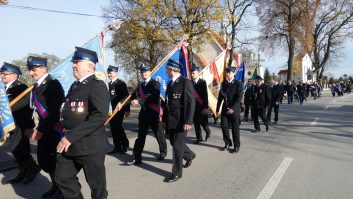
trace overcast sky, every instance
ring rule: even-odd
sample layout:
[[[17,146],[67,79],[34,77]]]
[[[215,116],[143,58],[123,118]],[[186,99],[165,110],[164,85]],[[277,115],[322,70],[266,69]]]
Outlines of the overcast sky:
[[[34,11],[4,7],[0,7],[0,63],[5,62],[10,62],[15,59],[20,59],[28,55],[28,53],[36,53],[40,54],[44,52],[49,54],[53,54],[63,59],[73,52],[75,46],[80,46],[92,38],[105,27],[104,19],[97,17],[92,17]],[[102,7],[109,5],[109,0],[92,1],[82,0],[53,0],[49,1],[41,0],[10,0],[10,5],[27,6],[48,9],[91,14],[96,15],[102,15]],[[342,58],[334,62],[334,66],[329,71],[337,77],[345,73],[349,74],[353,74],[353,42],[347,42]],[[269,68],[271,72],[278,72],[279,68],[286,66],[287,52],[279,52],[273,57],[269,57],[265,54],[261,54],[261,58],[265,59],[264,66]],[[115,65],[112,51],[106,50],[106,65],[111,64]]]

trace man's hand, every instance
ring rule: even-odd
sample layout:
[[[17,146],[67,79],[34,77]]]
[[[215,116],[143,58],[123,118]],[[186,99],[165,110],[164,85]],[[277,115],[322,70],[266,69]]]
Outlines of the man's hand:
[[[190,131],[192,127],[191,125],[185,124],[183,126],[183,130],[186,131]]]
[[[227,114],[230,115],[234,113],[234,110],[229,108],[227,111]]]
[[[277,105],[279,105],[279,102],[274,103]]]
[[[39,140],[43,135],[43,133],[39,131],[37,131],[36,129],[32,131],[34,132],[32,133],[30,138],[33,140]]]
[[[70,147],[71,144],[69,140],[65,137],[63,137],[59,143],[58,142],[57,149],[56,147],[58,153],[67,152],[69,147]]]
[[[29,129],[25,129],[24,135],[28,137],[29,138],[31,138],[32,134],[33,134],[34,130],[33,128]]]
[[[132,105],[136,105],[139,104],[139,101],[135,99],[136,100],[132,100],[131,103]]]
[[[118,112],[119,111],[122,109],[122,104],[119,102],[116,107],[114,111]]]
[[[130,112],[125,112],[125,117],[129,117],[130,116]]]
[[[201,113],[205,115],[209,114],[208,113],[208,109],[203,109]]]

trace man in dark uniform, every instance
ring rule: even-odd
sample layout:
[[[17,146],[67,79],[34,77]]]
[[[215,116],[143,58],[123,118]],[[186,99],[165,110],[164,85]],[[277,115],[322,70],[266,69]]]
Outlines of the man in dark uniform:
[[[28,94],[12,106],[11,109],[14,119],[16,127],[10,134],[10,150],[15,158],[18,165],[19,171],[20,171],[16,177],[7,181],[7,183],[13,183],[22,182],[26,184],[32,181],[40,171],[41,169],[33,159],[31,152],[29,139],[26,135],[32,133],[35,126],[34,121],[32,117],[32,110],[30,109],[29,102],[30,95]],[[5,85],[6,92],[10,102],[13,100],[25,90],[29,87],[18,80],[21,72],[19,67],[5,62],[0,70],[2,80]]]
[[[222,82],[218,97],[217,106],[216,112],[219,113],[220,107],[223,101],[221,113],[221,127],[223,135],[223,139],[225,143],[225,146],[221,150],[229,149],[229,152],[233,153],[237,153],[240,148],[240,139],[239,126],[240,116],[239,114],[241,110],[240,107],[240,102],[242,98],[243,92],[243,87],[241,82],[234,79],[235,72],[236,68],[234,67],[228,67],[226,70],[226,79]],[[230,138],[229,131],[229,128],[231,128],[232,132],[233,141],[234,147],[233,151],[229,148],[232,146],[232,142]]]
[[[110,122],[111,132],[113,138],[114,148],[112,151],[108,152],[108,154],[113,154],[119,152],[123,154],[126,153],[129,146],[129,142],[126,135],[123,125],[124,116],[128,117],[130,113],[130,106],[131,105],[127,104],[114,116]],[[129,95],[126,83],[118,78],[118,72],[119,68],[115,66],[109,66],[107,70],[108,77],[111,81],[109,83],[109,89],[112,108],[113,110],[118,107],[123,99]]]
[[[267,115],[267,119],[270,125],[271,121],[271,117],[272,109],[274,109],[275,116],[274,119],[274,124],[277,124],[278,120],[279,110],[280,98],[282,94],[281,91],[280,87],[278,84],[277,85],[273,79],[270,83],[269,87],[270,87],[271,98],[271,102],[269,108],[268,106]]]
[[[60,116],[60,107],[64,100],[64,91],[59,81],[48,74],[47,59],[43,58],[30,56],[27,60],[27,67],[29,74],[36,82],[32,91],[31,103],[39,116],[39,122],[36,128],[31,135],[32,139],[38,140],[37,152],[39,167],[49,174],[52,182],[53,183],[51,189],[42,195],[43,198],[49,198],[55,195],[60,195],[61,193],[56,185],[54,175],[55,171],[57,154],[56,151],[56,147],[62,136],[61,126],[59,122]]]
[[[251,97],[253,90],[253,85],[250,79],[247,83],[247,87],[244,95],[244,102],[245,106],[244,115],[244,121],[248,122],[249,110],[250,110],[251,121],[252,119],[253,121],[253,110],[251,106]]]
[[[191,130],[192,125],[195,106],[195,100],[192,83],[191,81],[183,77],[180,73],[180,69],[181,67],[179,63],[173,60],[169,59],[167,63],[167,74],[171,79],[167,86],[166,95],[166,104],[165,111],[163,115],[163,121],[167,132],[170,136],[170,141],[173,148],[173,163],[172,174],[164,180],[167,182],[174,182],[182,177],[182,169],[191,166],[192,160],[196,157],[195,153],[190,150],[185,143],[187,132]],[[186,161],[185,165],[183,165],[183,159],[187,160]]]
[[[205,80],[199,78],[199,67],[193,66],[191,69],[191,76],[194,88],[194,94],[196,103],[194,117],[193,121],[194,123],[196,138],[195,144],[199,144],[202,140],[203,141],[201,128],[200,124],[206,133],[205,141],[207,141],[210,136],[211,131],[210,131],[208,123],[208,98],[207,85]]]
[[[254,125],[255,129],[254,132],[261,132],[260,125],[258,120],[258,116],[260,116],[263,122],[266,127],[266,132],[268,132],[269,128],[269,121],[267,120],[266,113],[267,108],[269,105],[271,101],[271,94],[268,86],[261,81],[263,80],[261,76],[257,75],[255,78],[255,83],[256,83],[252,97],[252,105],[254,108]]]
[[[56,180],[59,187],[62,191],[65,198],[69,198],[82,199],[81,186],[76,175],[83,169],[87,183],[90,186],[92,199],[106,199],[108,194],[106,187],[106,176],[104,163],[107,144],[104,124],[108,117],[109,106],[110,100],[108,90],[104,82],[96,78],[94,74],[96,65],[98,61],[96,52],[82,48],[77,47],[72,59],[73,65],[73,73],[77,81],[72,84],[67,95],[62,111],[61,120],[64,130],[65,135],[61,140],[57,146],[58,157],[57,164],[57,169],[55,175]]]
[[[131,104],[135,105],[140,103],[141,107],[138,120],[139,120],[139,126],[138,137],[135,142],[133,151],[133,155],[134,161],[129,164],[133,164],[138,165],[142,163],[142,159],[141,155],[143,151],[144,146],[149,127],[151,128],[156,138],[159,145],[159,149],[160,153],[158,160],[162,160],[166,157],[167,151],[167,147],[164,132],[160,124],[162,117],[163,111],[161,111],[160,103],[160,84],[157,80],[151,79],[151,71],[150,67],[142,63],[139,69],[142,80],[139,84],[136,90],[132,95],[131,100],[132,98]]]

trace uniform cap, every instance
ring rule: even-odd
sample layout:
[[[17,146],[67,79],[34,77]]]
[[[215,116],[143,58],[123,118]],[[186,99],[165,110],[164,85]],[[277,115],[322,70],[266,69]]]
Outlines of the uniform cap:
[[[0,71],[0,72],[7,71],[15,73],[18,75],[21,75],[22,74],[20,68],[18,66],[4,62],[4,63],[1,68]]]
[[[109,66],[107,70],[109,72],[113,71],[114,72],[118,72],[119,71],[119,67],[110,65]]]
[[[144,64],[141,64],[139,67],[139,71],[142,72],[150,71],[151,69],[148,65]]]
[[[27,67],[32,68],[34,68],[42,66],[47,67],[47,58],[38,57],[34,56],[29,56],[27,60]]]
[[[92,63],[97,63],[98,61],[97,53],[94,51],[79,47],[75,47],[76,49],[76,50],[71,60],[71,62],[77,61],[81,61],[86,60],[94,62]]]
[[[167,67],[170,67],[180,69],[180,65],[179,62],[175,61],[171,59],[169,59],[167,63]]]

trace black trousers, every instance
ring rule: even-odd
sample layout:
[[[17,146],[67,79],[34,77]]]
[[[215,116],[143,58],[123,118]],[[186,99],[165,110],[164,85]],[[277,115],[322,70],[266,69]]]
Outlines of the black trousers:
[[[106,199],[108,194],[106,187],[106,176],[104,163],[105,159],[105,152],[100,153],[82,156],[67,156],[63,154],[58,154],[57,164],[57,168],[55,174],[55,180],[57,185],[62,192],[65,198],[73,198],[81,193],[81,186],[76,175],[83,169],[85,176],[87,182],[91,190],[91,199]]]
[[[123,123],[124,116],[124,112],[123,111],[118,113],[117,114],[110,122],[111,129],[111,133],[113,138],[113,142],[115,146],[115,148],[120,149],[129,147],[129,142],[126,135],[125,131],[122,125]]]
[[[274,109],[275,117],[274,116],[274,121],[278,121],[279,109],[279,105],[273,104],[271,104],[268,109],[267,112],[267,119],[270,124],[271,121],[272,109]]]
[[[193,119],[195,130],[196,135],[196,139],[199,141],[202,141],[202,134],[201,125],[202,127],[206,133],[206,136],[210,137],[211,132],[209,128],[208,120],[208,116],[203,114],[200,113],[202,112],[196,112],[195,110],[195,114]]]
[[[173,161],[172,174],[176,176],[182,176],[183,166],[183,159],[187,161],[187,160],[191,160],[195,158],[196,154],[192,151],[190,149],[186,144],[185,141],[187,133],[186,131],[181,132],[174,130],[168,130],[168,132],[170,136],[170,142],[173,147]]]
[[[36,164],[31,154],[30,142],[28,137],[24,135],[24,129],[19,129],[21,128],[17,127],[10,133],[9,141],[10,139],[10,150],[13,155],[15,158],[20,170],[25,170],[29,168],[34,166]]]
[[[52,175],[55,173],[56,162],[57,156],[56,148],[59,142],[59,138],[56,133],[57,132],[47,132],[51,134],[44,134],[38,141],[37,149],[37,153],[38,163],[42,170]]]
[[[259,129],[259,130],[261,129],[260,126],[258,118],[260,116],[262,120],[262,122],[266,125],[264,126],[268,126],[269,125],[269,121],[267,120],[266,113],[266,108],[262,108],[262,107],[260,108],[254,108],[254,125],[255,129]]]
[[[232,146],[234,144],[234,146],[240,147],[240,139],[239,126],[240,118],[239,114],[225,115],[227,114],[223,113],[221,115],[221,126],[223,137],[223,139],[226,145]],[[230,128],[232,132],[233,144],[231,139],[230,137],[229,130]]]
[[[249,109],[250,111],[250,115],[253,120],[253,109],[252,109],[250,104],[246,103],[248,104],[245,104],[244,117],[244,118],[248,119],[249,113]]]
[[[135,142],[133,152],[135,160],[137,160],[141,161],[142,158],[141,155],[143,151],[145,145],[146,135],[147,137],[149,126],[152,130],[157,141],[159,146],[159,150],[161,155],[166,156],[167,154],[167,148],[166,141],[163,129],[161,125],[158,121],[158,116],[152,115],[155,114],[154,112],[150,113],[144,112],[146,113],[140,112],[139,121],[139,127],[138,136]]]

